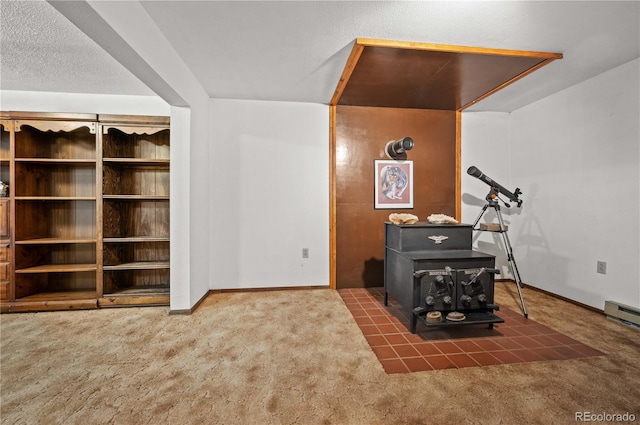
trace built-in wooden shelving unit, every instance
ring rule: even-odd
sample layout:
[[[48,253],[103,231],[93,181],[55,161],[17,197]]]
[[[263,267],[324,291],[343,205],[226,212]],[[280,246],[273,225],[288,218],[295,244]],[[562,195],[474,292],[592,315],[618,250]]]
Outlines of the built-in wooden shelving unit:
[[[163,298],[169,295],[169,183],[170,173],[169,148],[170,134],[168,125],[159,122],[154,125],[136,124],[127,121],[126,117],[109,117],[110,123],[101,124],[102,169],[103,173],[102,202],[103,228],[103,286],[104,302],[115,303],[130,303],[129,297]]]
[[[0,152],[0,180],[10,184],[10,196],[0,199],[0,222],[7,222],[6,231],[0,232],[1,302],[3,312],[93,308],[103,306],[169,304],[169,173],[170,169],[169,150],[170,132],[168,118],[112,115],[16,113],[2,113]]]

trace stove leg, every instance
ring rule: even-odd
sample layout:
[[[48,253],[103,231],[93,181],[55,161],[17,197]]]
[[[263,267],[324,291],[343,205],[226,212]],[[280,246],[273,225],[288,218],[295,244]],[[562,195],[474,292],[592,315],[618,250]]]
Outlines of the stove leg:
[[[388,293],[385,289],[384,296],[384,305],[387,306],[388,306]]]
[[[417,321],[417,316],[414,314],[413,313],[411,317],[410,328],[410,333],[414,334],[416,333]]]

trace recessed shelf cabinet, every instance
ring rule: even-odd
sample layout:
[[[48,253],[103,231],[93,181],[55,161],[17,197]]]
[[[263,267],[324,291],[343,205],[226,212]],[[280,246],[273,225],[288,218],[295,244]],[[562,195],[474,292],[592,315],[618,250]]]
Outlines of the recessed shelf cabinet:
[[[8,300],[10,296],[11,286],[11,261],[10,238],[9,213],[9,199],[5,198],[0,198],[0,302],[4,302]]]
[[[10,199],[12,166],[11,159],[11,143],[13,124],[11,120],[0,119],[0,180],[5,188],[0,194],[0,303],[3,303],[11,299],[13,286],[12,283],[12,268],[11,264],[12,254],[11,248]]]
[[[154,304],[167,305],[169,300],[169,149],[170,131],[168,118],[113,115],[21,113],[2,113],[0,124],[0,180],[11,185],[8,196],[0,198],[0,301],[3,311],[35,311]]]
[[[13,165],[15,172],[11,195],[14,202],[15,218],[13,251],[15,280],[14,299],[24,309],[49,309],[47,303],[64,299],[71,303],[68,308],[75,308],[74,299],[95,300],[97,296],[97,244],[96,187],[97,123],[93,121],[75,120],[51,120],[29,117],[13,121],[14,141]]]
[[[13,126],[11,121],[5,120],[0,120],[0,182],[9,183],[10,179],[10,161],[11,153],[10,149],[11,143],[11,130]]]
[[[123,117],[111,117],[110,122],[101,123],[102,168],[103,259],[103,302],[127,303],[130,296],[148,297],[151,303],[154,298],[168,296],[169,290],[169,244],[170,130],[167,122],[135,123]]]

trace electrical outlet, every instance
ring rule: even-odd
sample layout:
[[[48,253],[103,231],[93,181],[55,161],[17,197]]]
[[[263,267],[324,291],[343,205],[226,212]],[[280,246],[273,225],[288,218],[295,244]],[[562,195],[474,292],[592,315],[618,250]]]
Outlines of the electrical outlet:
[[[597,261],[597,273],[602,274],[606,274],[606,262],[602,261]]]
[[[303,248],[302,251],[302,258],[309,258],[309,249],[307,248]]]

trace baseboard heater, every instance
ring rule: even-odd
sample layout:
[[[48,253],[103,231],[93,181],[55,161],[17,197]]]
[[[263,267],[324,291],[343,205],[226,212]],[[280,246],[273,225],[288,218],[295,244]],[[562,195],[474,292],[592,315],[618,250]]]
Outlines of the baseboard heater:
[[[634,307],[628,306],[617,302],[611,301],[605,301],[605,306],[604,310],[606,315],[610,318],[640,326],[640,310]]]

